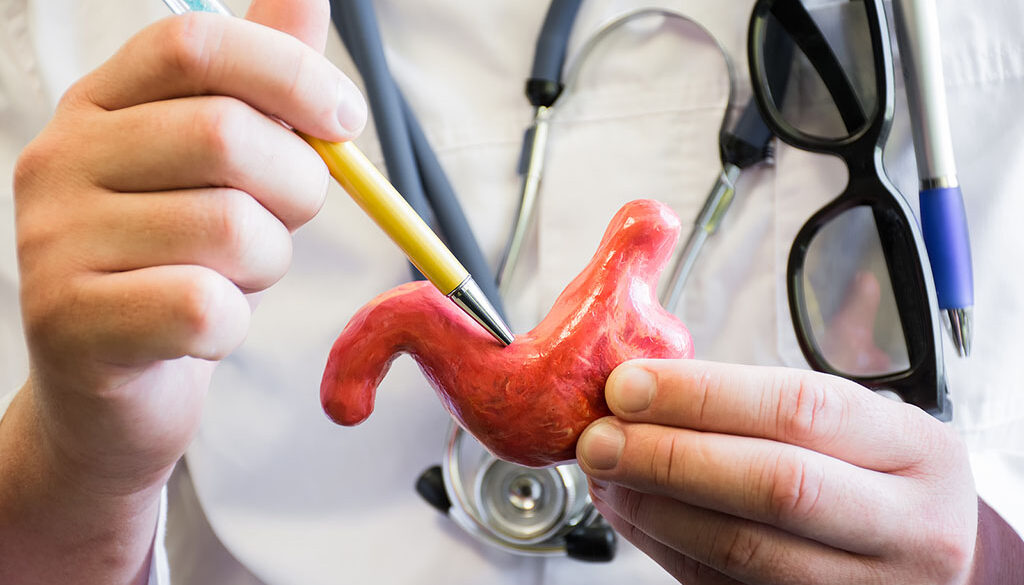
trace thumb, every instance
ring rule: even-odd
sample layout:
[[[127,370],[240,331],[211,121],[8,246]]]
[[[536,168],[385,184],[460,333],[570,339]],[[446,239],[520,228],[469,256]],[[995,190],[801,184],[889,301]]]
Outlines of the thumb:
[[[253,0],[246,15],[246,19],[290,34],[321,53],[325,50],[330,20],[330,0]]]
[[[253,0],[246,14],[246,20],[289,34],[322,54],[325,49],[331,20],[330,0]],[[367,105],[359,91],[349,78],[345,76],[344,103],[340,111],[345,120],[344,125],[351,133],[358,134],[366,123],[367,113]]]

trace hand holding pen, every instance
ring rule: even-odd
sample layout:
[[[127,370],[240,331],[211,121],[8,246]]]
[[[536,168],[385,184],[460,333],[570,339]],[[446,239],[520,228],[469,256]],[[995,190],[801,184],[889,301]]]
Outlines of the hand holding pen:
[[[419,272],[423,274],[439,291],[451,300],[503,345],[509,345],[515,339],[512,331],[468,271],[395,188],[352,142],[338,142],[322,139],[296,128],[297,133],[315,149],[325,162],[331,174],[363,210],[401,249]],[[228,16],[232,13],[218,0],[163,0],[170,10],[178,14],[193,12],[207,12]]]
[[[266,113],[274,113],[290,126],[331,141],[349,140],[361,130],[367,113],[358,89],[321,54],[329,26],[326,0],[254,0],[246,20],[204,15],[165,19],[140,31],[115,56],[67,90],[52,120],[20,157],[14,187],[23,319],[31,364],[30,378],[5,415],[0,447],[5,463],[0,478],[0,549],[0,583],[66,583],[71,575],[80,582],[111,583],[143,582],[154,534],[162,486],[197,430],[213,366],[242,342],[249,328],[252,294],[270,287],[289,269],[293,232],[311,219],[322,206],[329,178],[323,160],[300,138]]]

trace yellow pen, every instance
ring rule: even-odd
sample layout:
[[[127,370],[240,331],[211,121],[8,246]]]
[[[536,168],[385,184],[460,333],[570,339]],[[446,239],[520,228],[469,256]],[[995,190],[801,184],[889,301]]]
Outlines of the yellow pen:
[[[352,142],[338,143],[330,142],[296,132],[313,147],[326,163],[331,174],[354,200],[402,250],[409,259],[428,280],[504,345],[511,344],[515,336],[466,269],[383,175]],[[230,11],[218,0],[163,0],[176,15],[191,11],[204,11],[230,15]]]
[[[317,151],[326,163],[332,175],[345,190],[403,251],[420,272],[443,293],[505,345],[510,344],[514,339],[513,333],[488,300],[470,274],[392,185],[352,142],[337,143],[326,141],[297,132],[304,139]]]

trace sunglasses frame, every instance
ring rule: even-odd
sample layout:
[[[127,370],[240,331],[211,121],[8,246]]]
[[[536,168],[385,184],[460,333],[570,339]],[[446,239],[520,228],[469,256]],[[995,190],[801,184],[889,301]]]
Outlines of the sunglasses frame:
[[[844,191],[811,216],[798,233],[791,248],[787,268],[788,303],[798,342],[808,364],[815,370],[848,378],[873,390],[895,392],[903,401],[916,405],[941,420],[950,420],[952,412],[945,379],[937,299],[921,233],[910,207],[886,175],[882,159],[894,112],[894,69],[887,22],[881,0],[862,0],[867,17],[875,69],[876,100],[873,112],[865,113],[849,78],[801,0],[758,0],[753,10],[748,31],[748,55],[754,95],[766,124],[781,140],[798,149],[840,157],[849,169],[849,181]],[[858,205],[869,207],[873,212],[901,322],[909,360],[909,368],[896,373],[874,376],[857,376],[842,372],[830,365],[810,328],[804,289],[804,264],[811,241],[824,225]],[[790,124],[783,116],[768,82],[771,56],[764,53],[772,17],[808,59],[830,93],[849,132],[845,137],[830,139],[807,134]]]

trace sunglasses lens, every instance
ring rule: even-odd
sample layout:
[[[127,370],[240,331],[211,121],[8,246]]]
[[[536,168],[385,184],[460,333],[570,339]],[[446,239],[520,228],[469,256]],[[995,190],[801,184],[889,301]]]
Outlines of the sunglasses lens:
[[[846,376],[867,377],[899,373],[909,369],[908,349],[873,210],[868,206],[850,208],[822,226],[809,243],[804,263],[802,277],[803,305],[800,309],[800,317],[823,361],[836,371]]]
[[[796,130],[819,139],[840,140],[860,132],[874,116],[876,105],[875,67],[865,2],[822,3],[806,0],[801,4],[794,0],[790,2],[777,2],[774,11],[768,15],[766,33],[762,50],[771,99],[783,119]],[[787,23],[786,28],[779,24],[783,21]]]

